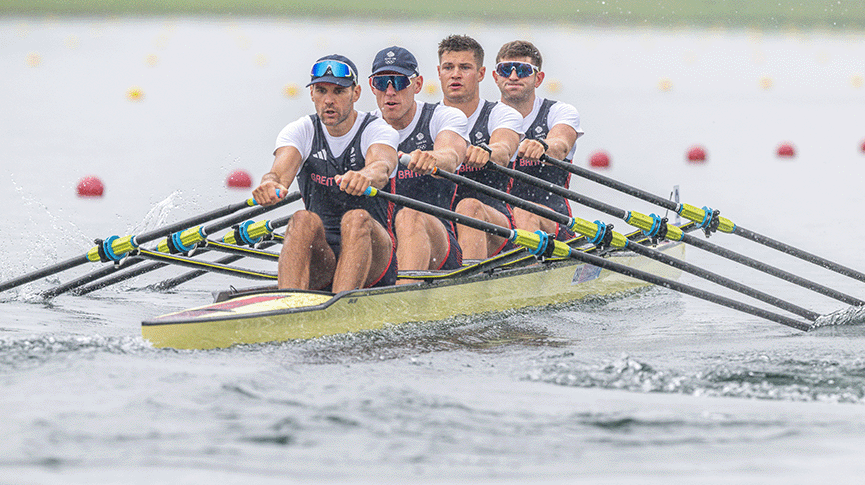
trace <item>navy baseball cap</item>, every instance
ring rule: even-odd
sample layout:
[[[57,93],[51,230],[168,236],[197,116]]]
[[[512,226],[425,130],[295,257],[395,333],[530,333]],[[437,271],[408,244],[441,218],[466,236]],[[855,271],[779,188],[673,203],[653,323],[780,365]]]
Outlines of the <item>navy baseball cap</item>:
[[[410,77],[419,75],[417,61],[413,54],[403,47],[393,46],[381,50],[376,55],[373,61],[371,77],[383,72],[390,71],[399,73]]]
[[[318,59],[311,69],[311,80],[307,85],[307,87],[317,83],[331,83],[345,87],[349,87],[357,84],[357,69],[354,63],[346,57],[341,55],[333,54]]]

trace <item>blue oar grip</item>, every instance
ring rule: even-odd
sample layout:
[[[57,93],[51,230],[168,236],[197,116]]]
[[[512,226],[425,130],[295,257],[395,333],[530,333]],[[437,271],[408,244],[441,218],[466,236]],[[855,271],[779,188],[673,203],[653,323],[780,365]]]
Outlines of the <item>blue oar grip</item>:
[[[184,245],[182,241],[182,231],[178,231],[170,235],[171,246],[173,246],[174,252],[183,253],[187,253],[191,251],[195,248],[195,244]],[[200,228],[199,232],[204,240],[204,236]]]
[[[277,198],[282,198],[280,195],[280,190],[277,188],[275,191]],[[259,205],[258,201],[253,198],[252,201],[253,202],[252,205],[254,206]]]
[[[540,240],[536,248],[530,249],[529,250],[530,253],[538,257],[542,256],[546,252],[547,246],[549,242],[549,235],[545,232],[539,230],[534,232],[539,236]]]

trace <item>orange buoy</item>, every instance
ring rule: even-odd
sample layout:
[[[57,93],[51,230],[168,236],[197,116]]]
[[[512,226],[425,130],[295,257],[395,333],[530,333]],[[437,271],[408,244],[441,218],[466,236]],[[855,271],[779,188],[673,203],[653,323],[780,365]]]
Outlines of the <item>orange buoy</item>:
[[[77,195],[81,197],[99,197],[103,196],[104,190],[104,186],[101,180],[95,176],[86,176],[80,180],[77,186]]]
[[[777,153],[778,157],[790,158],[795,156],[795,149],[792,144],[788,142],[784,142],[778,146]]]
[[[610,163],[610,158],[609,154],[602,150],[600,150],[591,154],[589,161],[591,167],[601,168],[605,168],[609,167]]]
[[[252,185],[252,180],[250,174],[244,170],[235,170],[230,173],[226,181],[226,186],[233,188],[250,188]]]
[[[864,154],[865,152],[865,141],[864,139],[861,145],[861,150]]]
[[[700,163],[705,162],[707,157],[706,150],[702,146],[696,145],[688,150],[686,155],[689,162],[694,163]]]

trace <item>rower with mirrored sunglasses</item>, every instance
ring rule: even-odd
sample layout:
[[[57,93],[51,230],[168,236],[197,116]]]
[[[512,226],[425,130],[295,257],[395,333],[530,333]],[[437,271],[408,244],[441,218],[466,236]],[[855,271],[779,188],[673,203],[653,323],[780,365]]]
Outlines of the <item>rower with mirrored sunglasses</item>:
[[[419,74],[416,57],[405,48],[394,46],[380,50],[373,60],[370,84],[379,109],[375,112],[399,132],[399,151],[411,157],[406,166],[401,164],[391,182],[393,192],[446,209],[450,209],[456,186],[451,182],[429,174],[434,169],[454,172],[464,157],[467,144],[467,119],[460,110],[436,103],[432,104],[416,101],[415,97],[423,88],[423,77]],[[460,268],[462,262],[462,252],[457,241],[453,224],[425,213],[394,205],[391,219],[397,242],[397,257],[400,270],[444,270]],[[412,280],[398,280],[398,283],[408,283]]]
[[[578,112],[572,105],[538,96],[535,91],[543,82],[545,75],[541,70],[542,58],[537,48],[530,42],[518,40],[504,44],[497,54],[494,78],[501,93],[501,101],[517,110],[522,117],[522,128],[526,137],[521,141],[516,159],[512,163],[510,167],[567,188],[569,184],[569,173],[559,168],[541,163],[540,158],[545,153],[554,158],[571,162],[576,148],[575,142],[583,133]],[[509,192],[513,195],[550,208],[562,214],[571,215],[570,203],[564,198],[518,180],[513,180]],[[554,222],[518,208],[514,208],[514,218],[517,228],[532,231],[542,230],[560,240],[567,240],[575,236],[570,229]]]
[[[484,78],[486,70],[483,66],[484,49],[475,39],[464,35],[451,35],[440,42],[438,48],[439,67],[438,72],[443,94],[443,104],[460,109],[468,118],[470,144],[458,174],[502,191],[507,191],[510,178],[485,166],[489,161],[505,167],[516,154],[521,134],[521,116],[516,110],[502,103],[483,100],[480,96],[480,83]],[[512,229],[514,225],[511,208],[503,201],[467,186],[459,185],[454,201],[454,210],[460,214]],[[507,239],[461,225],[457,225],[458,238],[465,259],[482,259],[490,257],[514,246]],[[491,153],[480,147],[479,143],[485,143],[492,149]]]
[[[335,292],[360,288],[395,284],[397,272],[394,241],[389,230],[387,202],[382,199],[363,196],[369,186],[388,191],[390,178],[397,165],[398,133],[384,121],[370,113],[359,112],[354,107],[361,94],[356,67],[347,57],[332,54],[316,61],[310,72],[310,94],[317,112],[287,125],[278,135],[271,171],[264,175],[260,184],[253,192],[254,199],[263,205],[275,204],[296,178],[305,208],[292,216],[279,260],[278,282],[280,288],[315,289],[330,289]]]

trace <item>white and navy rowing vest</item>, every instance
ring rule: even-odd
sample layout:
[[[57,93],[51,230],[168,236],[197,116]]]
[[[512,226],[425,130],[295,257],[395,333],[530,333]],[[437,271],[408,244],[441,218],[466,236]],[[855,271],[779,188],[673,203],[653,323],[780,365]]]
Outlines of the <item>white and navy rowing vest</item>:
[[[361,147],[361,137],[364,130],[376,117],[367,113],[356,134],[341,155],[337,157],[333,155],[325,137],[324,128],[317,114],[310,115],[315,130],[310,154],[305,160],[297,176],[298,184],[306,209],[316,214],[322,219],[328,243],[338,254],[340,247],[340,229],[342,216],[351,209],[364,209],[385,228],[389,229],[387,216],[388,208],[387,202],[383,198],[350,195],[340,190],[333,177],[351,171],[359,171],[365,167],[365,155]],[[389,192],[387,184],[381,191]]]
[[[501,191],[507,192],[510,184],[510,178],[499,172],[483,168],[470,167],[462,163],[457,173],[471,179]],[[483,100],[483,104],[477,120],[469,132],[470,143],[476,145],[482,142],[489,143],[491,135],[489,131],[489,120],[492,109],[498,103]],[[467,198],[474,198],[508,215],[510,211],[503,201],[477,191],[464,185],[460,185],[457,189],[453,204],[455,208],[458,201]]]
[[[516,196],[548,207],[562,214],[571,215],[570,206],[564,197],[550,193],[545,190],[514,179],[511,186],[510,193]],[[565,188],[569,187],[570,173],[558,167],[547,165],[540,161],[518,158],[511,163],[512,168],[555,184]],[[557,102],[546,98],[540,106],[537,116],[525,133],[526,139],[545,139],[549,132],[548,117],[551,106]],[[567,158],[564,162],[571,163]]]
[[[445,209],[450,209],[456,187],[455,183],[429,175],[421,175],[401,165],[392,181],[394,193],[412,198]],[[438,103],[424,103],[416,126],[410,135],[404,140],[399,143],[399,151],[408,154],[416,150],[426,151],[433,150],[435,141],[430,132],[430,124]]]

